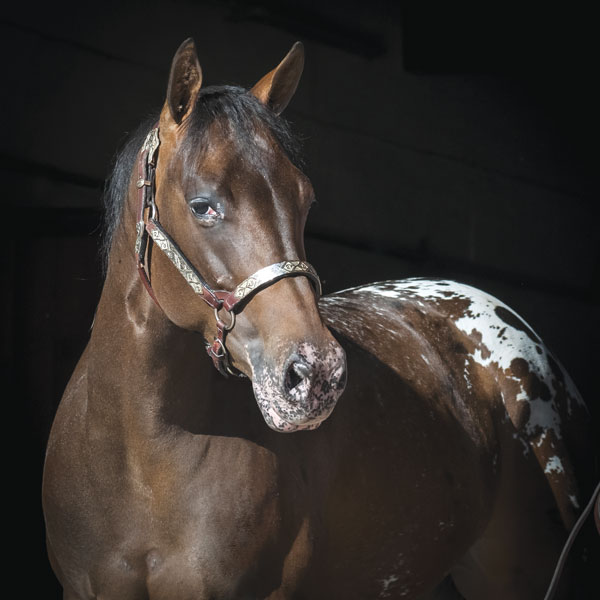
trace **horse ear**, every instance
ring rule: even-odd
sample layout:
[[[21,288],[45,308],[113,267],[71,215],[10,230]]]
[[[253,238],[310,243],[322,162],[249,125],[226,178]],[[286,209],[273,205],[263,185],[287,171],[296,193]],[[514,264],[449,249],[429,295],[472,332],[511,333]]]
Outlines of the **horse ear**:
[[[195,104],[196,99],[202,83],[202,71],[197,56],[195,45],[192,38],[188,38],[179,47],[173,59],[171,67],[167,92],[167,104],[171,117],[179,125],[189,113]]]
[[[276,114],[280,114],[285,109],[295,92],[304,66],[304,48],[302,42],[296,42],[286,56],[277,67],[262,78],[250,91],[255,96],[264,104],[270,107]]]

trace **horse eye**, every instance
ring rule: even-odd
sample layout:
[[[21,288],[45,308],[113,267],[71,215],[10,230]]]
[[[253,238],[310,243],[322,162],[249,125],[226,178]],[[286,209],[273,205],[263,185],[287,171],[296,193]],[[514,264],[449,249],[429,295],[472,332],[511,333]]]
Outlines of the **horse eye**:
[[[220,216],[220,211],[219,213],[218,207],[214,206],[210,200],[202,198],[197,198],[190,201],[189,205],[192,212],[197,218],[204,219],[213,219]]]

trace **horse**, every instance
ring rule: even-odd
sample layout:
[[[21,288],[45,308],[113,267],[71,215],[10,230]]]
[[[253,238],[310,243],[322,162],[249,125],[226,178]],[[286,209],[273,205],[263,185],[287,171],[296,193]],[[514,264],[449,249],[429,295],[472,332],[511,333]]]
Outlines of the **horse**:
[[[565,537],[575,521],[583,498],[588,413],[572,380],[533,329],[504,303],[480,290],[454,281],[417,278],[374,283],[322,296],[318,274],[306,259],[302,232],[315,194],[300,162],[297,143],[282,115],[296,89],[305,63],[302,43],[296,43],[282,61],[249,90],[233,86],[202,87],[202,73],[193,40],[187,39],[175,53],[169,75],[166,98],[157,120],[144,123],[118,156],[107,193],[106,275],[89,340],[57,409],[47,447],[42,490],[48,557],[67,599],[343,599],[442,597],[529,599],[543,596]]]

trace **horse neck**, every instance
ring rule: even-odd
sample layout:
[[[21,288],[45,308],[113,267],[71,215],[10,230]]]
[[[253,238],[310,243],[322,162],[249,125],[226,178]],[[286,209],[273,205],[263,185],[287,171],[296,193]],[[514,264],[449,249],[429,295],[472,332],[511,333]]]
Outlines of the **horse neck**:
[[[87,356],[88,366],[88,407],[113,424],[127,422],[140,432],[150,436],[164,425],[164,410],[176,398],[179,405],[186,404],[200,406],[198,399],[199,380],[209,376],[211,366],[204,348],[204,342],[199,334],[183,330],[175,326],[149,296],[139,277],[133,251],[134,237],[130,232],[135,230],[132,218],[132,222],[119,227],[112,246],[106,280],[98,306]]]

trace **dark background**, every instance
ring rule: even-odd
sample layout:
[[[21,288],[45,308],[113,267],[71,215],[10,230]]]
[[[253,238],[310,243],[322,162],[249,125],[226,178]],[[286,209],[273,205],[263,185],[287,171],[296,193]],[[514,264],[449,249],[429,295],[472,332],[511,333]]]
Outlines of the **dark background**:
[[[102,186],[117,147],[146,114],[163,103],[171,57],[184,38],[194,36],[206,84],[233,83],[250,86],[275,66],[298,38],[305,43],[306,67],[299,89],[285,114],[304,141],[307,169],[320,200],[308,223],[306,237],[309,258],[322,276],[326,292],[375,280],[413,276],[446,276],[483,288],[509,304],[529,322],[566,366],[589,405],[597,429],[600,407],[597,395],[600,271],[597,211],[598,160],[597,80],[598,38],[591,13],[573,5],[482,3],[468,7],[460,3],[261,1],[181,2],[15,3],[1,12],[0,26],[3,62],[1,160],[3,220],[2,366],[7,393],[5,490],[18,504],[10,515],[19,525],[13,553],[48,599],[59,594],[46,560],[39,495],[43,455],[51,421],[66,382],[86,342],[102,282],[98,254]]]

